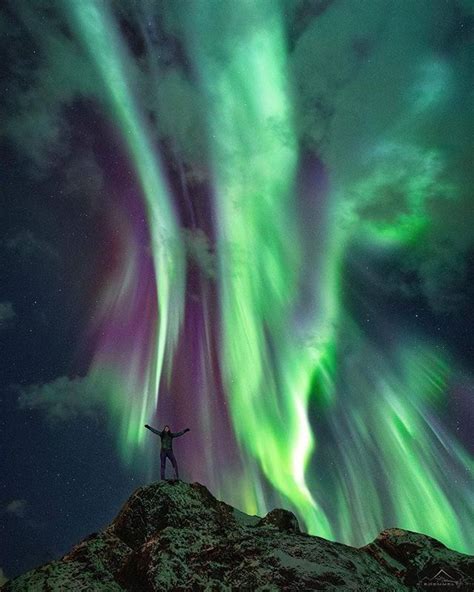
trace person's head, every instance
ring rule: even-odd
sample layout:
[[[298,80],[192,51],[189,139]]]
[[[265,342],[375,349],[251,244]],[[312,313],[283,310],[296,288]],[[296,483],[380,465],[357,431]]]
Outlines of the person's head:
[[[164,431],[167,432],[171,431],[170,430],[169,426],[167,425],[164,426]]]

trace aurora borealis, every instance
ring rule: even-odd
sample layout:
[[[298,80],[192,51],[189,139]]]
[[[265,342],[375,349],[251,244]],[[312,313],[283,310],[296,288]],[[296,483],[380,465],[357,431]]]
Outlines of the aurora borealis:
[[[176,445],[182,478],[203,483],[218,497],[250,514],[263,514],[276,506],[292,509],[309,533],[360,547],[393,525],[431,535],[461,553],[474,553],[473,328],[474,214],[469,130],[473,113],[469,73],[474,7],[468,0],[401,1],[306,0],[198,0],[178,2],[57,0],[7,3],[0,21],[7,59],[2,140],[11,161],[5,203],[13,213],[5,222],[4,292],[0,294],[2,338],[11,342],[17,324],[30,314],[24,294],[61,286],[52,306],[44,304],[42,342],[58,340],[50,360],[30,362],[30,371],[6,372],[4,403],[42,428],[45,440],[68,425],[101,433],[112,444],[105,454],[136,484],[158,478],[159,451],[142,424],[192,428],[188,440]],[[97,434],[89,448],[81,448],[81,461],[90,468],[102,447]],[[45,269],[61,270],[37,276],[30,258],[39,256]],[[19,46],[29,48],[30,57],[19,57]]]

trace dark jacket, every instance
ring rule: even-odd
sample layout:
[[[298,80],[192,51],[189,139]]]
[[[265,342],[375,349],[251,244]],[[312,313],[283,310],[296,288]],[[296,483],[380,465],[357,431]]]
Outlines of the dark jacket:
[[[161,431],[155,429],[150,426],[148,428],[154,433],[160,436],[161,440],[161,450],[172,450],[172,441],[173,439],[182,435],[190,430],[187,429],[183,430],[179,432],[174,433],[170,431],[169,432]]]

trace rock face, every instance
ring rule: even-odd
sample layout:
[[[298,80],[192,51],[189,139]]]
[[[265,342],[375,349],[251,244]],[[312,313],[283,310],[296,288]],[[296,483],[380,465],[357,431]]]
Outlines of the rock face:
[[[295,516],[286,510],[275,509],[262,518],[247,515],[214,498],[202,484],[178,482],[157,482],[137,489],[125,504],[116,518],[103,531],[90,535],[60,559],[44,565],[8,582],[1,588],[2,592],[71,591],[105,592],[204,591],[304,591],[309,590],[385,592],[411,590],[441,590],[450,589],[474,591],[474,558],[448,549],[438,541],[424,535],[398,529],[385,530],[371,544],[358,549],[302,533]]]

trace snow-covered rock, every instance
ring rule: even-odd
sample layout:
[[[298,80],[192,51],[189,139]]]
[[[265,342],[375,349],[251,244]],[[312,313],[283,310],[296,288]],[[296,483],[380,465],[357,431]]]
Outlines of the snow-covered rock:
[[[452,551],[434,539],[421,534],[398,529],[384,530],[371,544],[358,549],[302,533],[295,516],[286,510],[275,509],[262,518],[247,515],[217,499],[201,484],[177,481],[154,483],[136,490],[122,508],[117,517],[103,531],[90,535],[59,560],[48,563],[10,581],[1,588],[2,592],[51,592],[62,591],[87,592],[224,591],[302,591],[306,590],[392,592],[413,590],[444,589],[441,585],[451,586],[450,578],[457,590],[474,591],[474,558]]]

